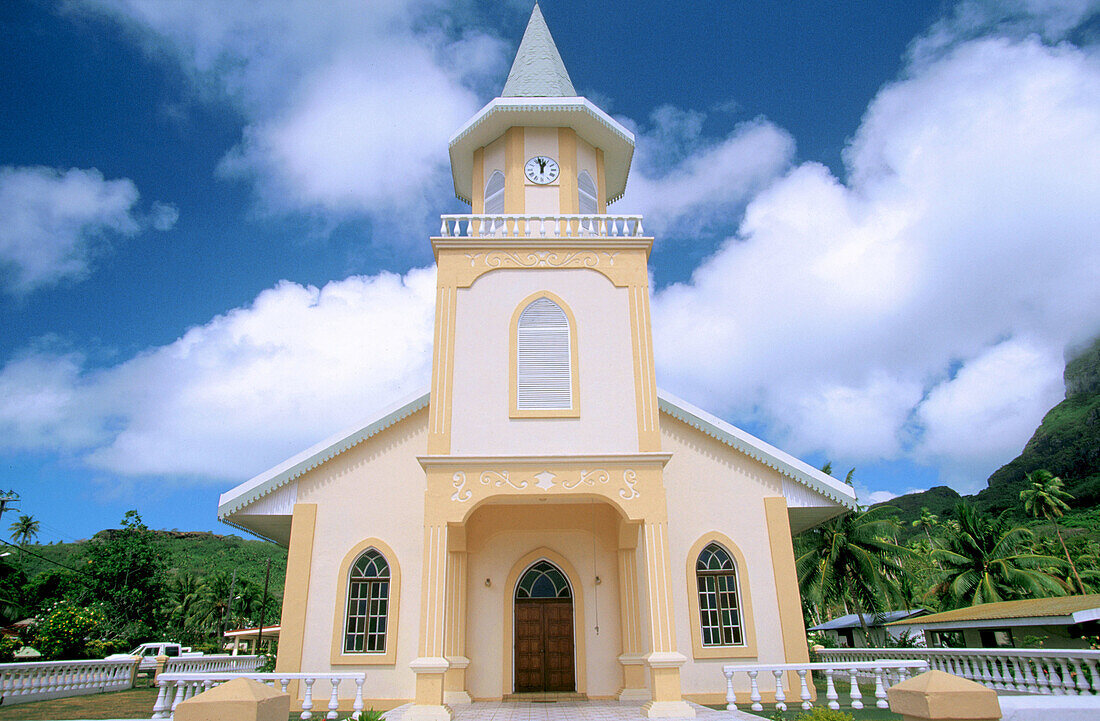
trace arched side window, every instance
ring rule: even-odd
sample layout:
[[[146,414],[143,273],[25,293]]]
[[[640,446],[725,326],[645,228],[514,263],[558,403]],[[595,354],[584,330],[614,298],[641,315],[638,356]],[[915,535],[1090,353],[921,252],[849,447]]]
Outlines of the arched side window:
[[[579,209],[579,214],[596,214],[598,211],[598,195],[596,185],[591,176],[587,171],[581,171],[578,177]]]
[[[378,550],[371,548],[360,555],[351,568],[348,582],[346,619],[343,649],[343,653],[384,653],[386,649],[386,639],[389,610],[390,570],[385,558]]]
[[[557,298],[548,293],[538,293],[520,306],[517,316],[513,317],[513,358],[511,387],[512,391],[512,415],[519,417],[544,416],[574,416],[578,415],[577,392],[577,359],[575,327],[572,317]]]
[[[717,543],[710,543],[700,553],[696,562],[696,572],[702,646],[737,646],[744,644],[744,626],[739,595],[739,588],[736,564],[727,550]]]
[[[502,214],[504,211],[504,199],[505,181],[504,174],[498,170],[494,170],[486,184],[484,198],[484,214]]]

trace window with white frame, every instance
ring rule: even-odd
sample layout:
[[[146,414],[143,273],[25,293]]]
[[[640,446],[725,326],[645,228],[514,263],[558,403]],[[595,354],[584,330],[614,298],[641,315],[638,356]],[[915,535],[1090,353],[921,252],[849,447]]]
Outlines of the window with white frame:
[[[504,197],[505,181],[504,174],[498,170],[494,170],[485,186],[484,201],[484,214],[502,214],[504,211]]]
[[[525,307],[518,318],[516,345],[516,406],[518,410],[567,410],[573,408],[571,354],[571,329],[567,315],[559,305],[547,297],[539,297]]]
[[[375,549],[371,548],[364,552],[352,566],[349,578],[345,635],[343,651],[347,653],[385,653],[389,603],[390,569],[383,555]]]
[[[738,585],[737,568],[729,552],[718,543],[710,543],[701,552],[697,560],[696,569],[702,642],[702,646],[734,646],[744,644],[743,624]]]
[[[597,189],[595,184],[590,174],[586,171],[581,171],[578,177],[579,209],[579,214],[595,214],[598,212]]]

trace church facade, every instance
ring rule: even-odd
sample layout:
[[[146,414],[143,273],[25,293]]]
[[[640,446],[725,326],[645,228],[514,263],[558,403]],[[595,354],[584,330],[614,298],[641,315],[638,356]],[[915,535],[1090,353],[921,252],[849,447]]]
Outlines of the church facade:
[[[711,415],[657,389],[652,350],[647,262],[653,238],[645,236],[641,217],[606,212],[625,189],[634,146],[633,134],[575,91],[536,4],[503,92],[456,132],[449,145],[456,195],[472,205],[471,215],[444,216],[439,235],[431,239],[438,269],[433,366],[430,388],[221,495],[219,519],[289,548],[277,666],[280,671],[366,670],[365,698],[376,709],[408,704],[404,719],[448,719],[454,704],[528,694],[568,694],[641,702],[652,717],[692,717],[691,701],[714,703],[724,699],[723,663],[782,663],[808,660],[791,535],[855,507],[852,488]]]

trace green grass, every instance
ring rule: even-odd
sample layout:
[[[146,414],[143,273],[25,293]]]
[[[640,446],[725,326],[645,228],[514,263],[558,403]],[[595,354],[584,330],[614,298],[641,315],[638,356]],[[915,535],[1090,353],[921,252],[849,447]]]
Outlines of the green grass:
[[[157,693],[157,688],[147,687],[123,691],[34,702],[7,707],[0,707],[0,721],[38,721],[47,719],[51,721],[61,721],[69,719],[89,719],[150,718]]]

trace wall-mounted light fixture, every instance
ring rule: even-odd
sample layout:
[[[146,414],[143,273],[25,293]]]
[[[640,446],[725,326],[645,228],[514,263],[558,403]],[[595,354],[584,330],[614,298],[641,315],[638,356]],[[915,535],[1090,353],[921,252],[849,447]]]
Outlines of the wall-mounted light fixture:
[[[491,587],[491,580],[490,578],[486,578],[484,584],[487,587]]]

